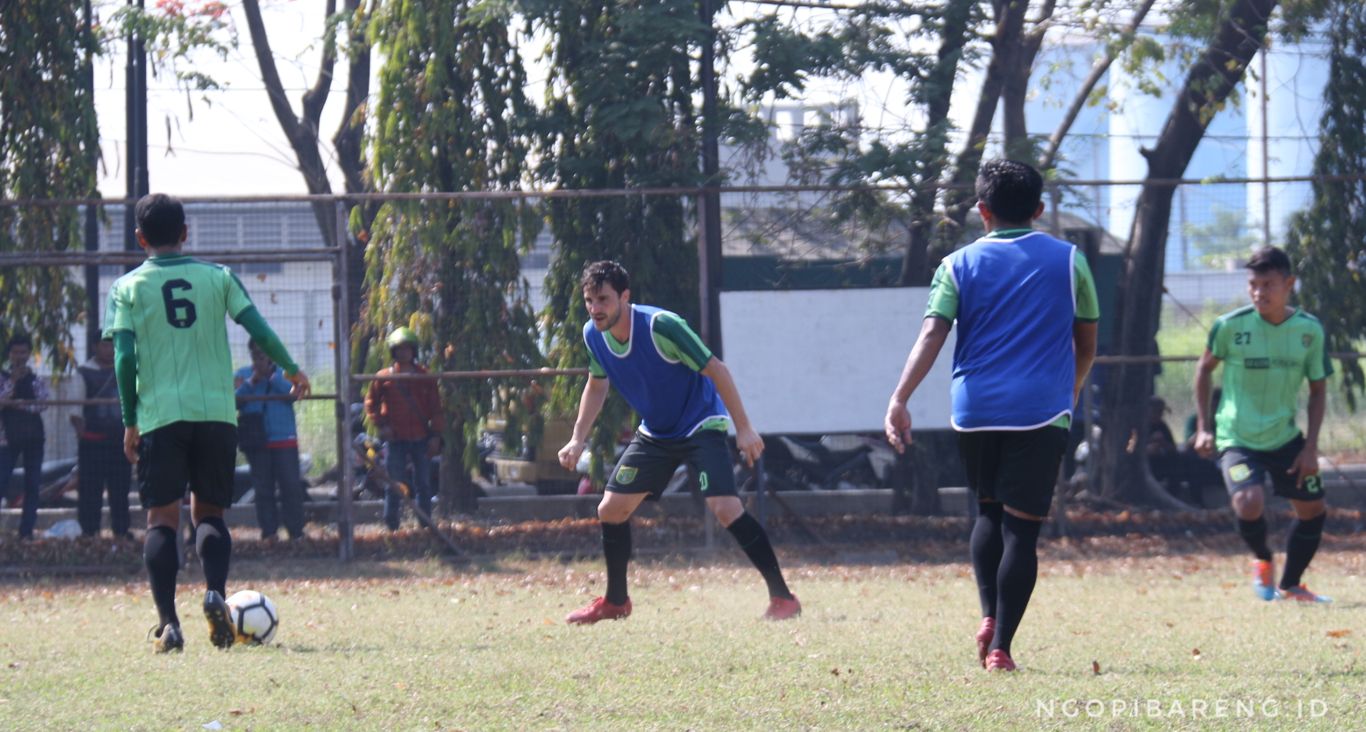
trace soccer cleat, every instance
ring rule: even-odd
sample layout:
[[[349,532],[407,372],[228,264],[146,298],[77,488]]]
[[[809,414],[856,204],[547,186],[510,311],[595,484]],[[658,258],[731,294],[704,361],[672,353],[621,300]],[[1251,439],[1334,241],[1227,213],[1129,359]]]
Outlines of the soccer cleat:
[[[612,620],[623,619],[629,616],[632,610],[632,604],[628,597],[625,603],[620,605],[608,602],[604,597],[597,597],[590,604],[571,613],[566,618],[566,622],[570,624],[577,624],[588,625],[604,620]]]
[[[987,654],[984,666],[987,671],[999,671],[1012,672],[1016,670],[1016,664],[1011,658],[1009,654],[1002,650],[997,649],[991,651]]]
[[[159,654],[182,651],[184,643],[183,638],[179,625],[171,623],[160,627],[153,626],[149,631],[149,636],[152,641],[154,652]]]
[[[232,622],[229,608],[221,594],[214,590],[207,590],[203,604],[203,610],[209,626],[210,639],[214,646],[223,650],[230,648],[236,640],[236,632]]]
[[[995,631],[995,620],[991,617],[984,617],[975,637],[979,658],[979,662],[985,669],[989,647],[994,637]]]
[[[790,619],[801,615],[801,603],[794,594],[790,599],[786,598],[772,597],[769,605],[762,619],[777,621]]]
[[[1254,593],[1260,600],[1269,601],[1276,600],[1279,594],[1274,583],[1274,568],[1271,561],[1255,560],[1253,564],[1254,571],[1253,584]]]
[[[1300,602],[1309,603],[1332,603],[1332,598],[1325,596],[1316,594],[1309,590],[1305,585],[1302,584],[1295,587],[1281,589],[1280,594],[1283,599]]]

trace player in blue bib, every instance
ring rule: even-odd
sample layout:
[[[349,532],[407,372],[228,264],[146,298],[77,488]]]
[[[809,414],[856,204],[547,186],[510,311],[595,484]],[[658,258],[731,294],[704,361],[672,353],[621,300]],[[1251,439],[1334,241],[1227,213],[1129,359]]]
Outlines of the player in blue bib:
[[[586,266],[580,283],[590,320],[582,332],[589,351],[591,375],[583,391],[572,437],[559,452],[560,463],[573,471],[587,443],[589,432],[607,397],[610,381],[642,418],[638,431],[611,474],[599,509],[608,579],[606,594],[566,617],[570,624],[587,624],[628,617],[632,607],[627,591],[627,571],[631,550],[630,517],[644,499],[661,494],[679,465],[686,461],[696,474],[708,508],[731,533],[766,580],[771,600],[764,618],[779,620],[800,615],[800,602],[788,589],[766,531],[744,508],[736,493],[729,449],[726,440],[728,424],[735,422],[737,448],[751,466],[763,451],[763,441],[750,424],[733,380],[723,361],[716,359],[681,317],[666,310],[630,303],[629,275],[619,263],[602,260]]]
[[[934,362],[955,321],[959,329],[953,360],[952,418],[970,487],[978,498],[979,513],[971,537],[971,552],[983,617],[976,639],[979,660],[988,671],[1014,671],[1011,645],[1037,579],[1037,538],[1051,503],[1053,487],[1067,442],[1073,404],[1094,358],[1099,311],[1094,285],[1086,261],[1075,246],[1030,228],[1043,211],[1041,175],[1030,166],[1015,161],[995,160],[984,163],[976,183],[979,211],[988,235],[946,257],[933,279],[929,305],[919,334],[888,407],[884,431],[898,453],[911,441],[911,420],[905,404]]]

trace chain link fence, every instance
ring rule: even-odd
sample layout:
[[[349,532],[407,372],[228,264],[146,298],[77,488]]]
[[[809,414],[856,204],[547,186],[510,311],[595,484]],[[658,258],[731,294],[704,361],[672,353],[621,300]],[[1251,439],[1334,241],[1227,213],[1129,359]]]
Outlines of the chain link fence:
[[[336,524],[346,558],[355,521],[375,521],[373,505],[357,514],[351,505],[352,395],[369,379],[346,347],[364,274],[345,239],[352,202],[303,196],[272,199],[186,199],[189,254],[232,266],[246,286],[258,308],[314,382],[314,397],[295,406],[301,456],[316,501],[330,506],[310,514]],[[901,283],[911,224],[908,192],[891,188],[849,190],[789,185],[722,189],[719,279],[704,280],[704,287],[726,291],[749,290],[887,288]],[[1158,337],[1161,354],[1192,359],[1163,362],[1154,389],[1174,410],[1166,417],[1174,435],[1183,436],[1192,399],[1193,360],[1214,317],[1246,300],[1241,261],[1255,245],[1284,243],[1287,216],[1309,203],[1310,179],[1192,183],[1178,184],[1167,249],[1165,307]],[[0,248],[0,282],[13,298],[31,297],[30,306],[86,312],[63,333],[38,334],[33,366],[53,387],[44,412],[44,482],[53,487],[76,460],[79,435],[71,420],[88,408],[109,408],[114,402],[89,398],[74,367],[91,359],[92,319],[102,323],[107,293],[115,278],[142,260],[141,251],[130,251],[127,202],[0,202],[0,215],[13,222],[28,206],[54,207],[88,226],[87,251],[15,245],[16,229]],[[1073,181],[1050,183],[1039,227],[1076,243],[1088,252],[1102,297],[1102,349],[1107,342],[1104,315],[1113,312],[1113,291],[1123,271],[1138,186],[1133,182]],[[695,227],[699,190],[449,194],[445,197],[515,199],[534,216],[548,216],[547,201],[568,196],[625,197],[671,196],[683,200]],[[1331,392],[1322,450],[1343,455],[1366,455],[1366,429]],[[551,226],[544,226],[519,257],[535,310],[548,302],[543,285],[555,252]],[[34,268],[63,273],[59,279],[76,287],[62,295],[14,290]],[[250,364],[245,330],[228,328],[235,369]],[[961,245],[981,232],[974,212],[968,209],[951,241]],[[564,498],[561,516],[591,515],[591,499]],[[515,470],[493,474],[489,495],[514,493],[497,485],[518,481]],[[51,487],[46,498],[50,505],[70,506],[71,496]],[[442,374],[443,379],[499,377],[491,363],[485,373]],[[564,435],[550,430],[540,452],[557,450]],[[8,333],[30,328],[12,305]],[[851,489],[868,476],[850,476],[823,487]],[[488,514],[513,519],[525,514],[489,503]],[[543,375],[576,378],[580,372],[526,372],[509,378]],[[66,354],[64,367],[54,369],[53,352]],[[378,204],[385,195],[363,196],[364,205]],[[9,482],[11,499],[17,494],[18,476]],[[904,314],[908,324],[919,321],[919,312]],[[5,510],[6,527],[13,526],[14,511]],[[886,387],[891,390],[897,374],[888,373]],[[876,433],[852,437],[876,441]],[[410,195],[389,198],[442,198]]]

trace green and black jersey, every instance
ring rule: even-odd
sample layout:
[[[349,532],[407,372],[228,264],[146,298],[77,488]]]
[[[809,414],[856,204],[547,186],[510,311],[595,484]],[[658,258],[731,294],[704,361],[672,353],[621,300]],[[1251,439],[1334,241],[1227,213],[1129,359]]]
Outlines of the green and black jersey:
[[[1207,348],[1212,355],[1224,362],[1223,393],[1216,417],[1216,447],[1221,450],[1236,446],[1263,451],[1272,451],[1294,439],[1299,433],[1295,420],[1300,389],[1304,381],[1321,381],[1333,372],[1326,353],[1323,328],[1317,318],[1298,309],[1279,325],[1264,320],[1253,306],[1247,306],[1219,317],[1210,331]]]
[[[104,334],[111,337],[122,331],[131,332],[135,339],[137,368],[136,393],[136,423],[144,433],[177,421],[210,421],[237,424],[231,357],[228,345],[225,318],[237,320],[254,306],[243,285],[229,268],[178,254],[153,257],[118,279],[110,289]]]

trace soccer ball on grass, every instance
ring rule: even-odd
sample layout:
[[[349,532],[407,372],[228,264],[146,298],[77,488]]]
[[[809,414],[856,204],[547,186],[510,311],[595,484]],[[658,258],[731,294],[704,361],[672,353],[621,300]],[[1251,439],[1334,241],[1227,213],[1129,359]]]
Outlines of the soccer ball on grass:
[[[273,602],[263,594],[252,590],[243,590],[234,594],[226,600],[230,613],[231,619],[240,641],[255,645],[268,643],[273,639],[279,624],[279,615]]]

